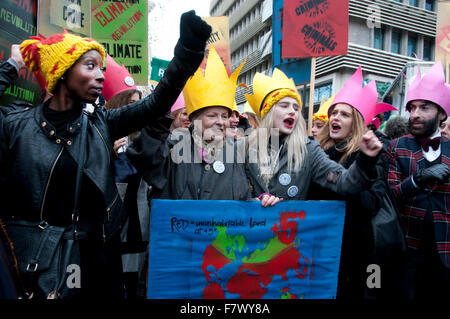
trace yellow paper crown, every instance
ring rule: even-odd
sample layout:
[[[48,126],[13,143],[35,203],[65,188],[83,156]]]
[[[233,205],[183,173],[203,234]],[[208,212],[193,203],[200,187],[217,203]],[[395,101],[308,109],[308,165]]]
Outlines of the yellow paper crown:
[[[238,113],[239,113],[239,109],[238,109],[236,101],[235,100],[232,106],[232,110],[234,113],[234,111]]]
[[[317,119],[319,119],[323,121],[323,122],[327,122],[328,120],[328,110],[332,103],[336,95],[335,93],[333,96],[332,96],[327,100],[322,102],[319,109],[313,116],[313,121]]]
[[[253,82],[253,94],[245,94],[245,97],[257,116],[261,119],[267,114],[273,105],[277,102],[276,98],[271,100],[270,103],[263,103],[270,93],[279,90],[283,90],[284,94],[277,97],[291,96],[297,99],[301,107],[302,105],[301,100],[298,94],[294,81],[286,76],[281,70],[275,68],[272,77],[267,76],[261,73],[257,72],[254,77]]]
[[[212,45],[210,48],[205,71],[203,76],[201,69],[197,69],[194,75],[187,81],[183,91],[187,111],[188,115],[200,109],[212,106],[222,106],[232,110],[235,99],[236,84],[239,73],[245,63],[245,61],[232,73],[231,77],[229,77],[222,60]]]

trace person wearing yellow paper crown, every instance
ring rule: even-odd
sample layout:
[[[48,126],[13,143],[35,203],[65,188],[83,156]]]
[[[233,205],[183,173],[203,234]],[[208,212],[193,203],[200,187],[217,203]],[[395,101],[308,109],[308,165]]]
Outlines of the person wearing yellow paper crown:
[[[334,94],[332,97],[331,97],[327,100],[322,101],[321,105],[318,111],[313,115],[311,133],[312,131],[312,136],[316,139],[323,128],[328,121],[328,109],[330,106],[335,96]]]
[[[33,273],[33,284],[25,289],[37,299],[54,298],[123,298],[119,241],[120,230],[125,216],[121,200],[114,182],[113,165],[114,156],[113,141],[151,124],[153,118],[168,111],[181,91],[186,81],[198,67],[203,59],[206,42],[211,32],[211,27],[191,10],[180,17],[180,37],[174,51],[174,57],[155,91],[144,99],[117,109],[108,110],[98,107],[89,115],[83,109],[84,103],[94,103],[102,92],[104,81],[103,69],[105,57],[104,47],[92,39],[80,37],[66,32],[47,37],[32,37],[19,45],[26,66],[33,71],[42,87],[53,95],[49,100],[33,108],[10,113],[0,120],[0,194],[3,206],[0,215],[9,234],[21,223],[36,233],[42,231],[40,247],[42,254],[35,254],[30,233],[26,236],[21,232],[16,232],[13,240],[19,267],[25,277]],[[78,270],[73,276],[78,276],[74,287],[66,284],[67,274],[63,263],[69,258],[76,257],[78,253],[71,253],[64,257],[49,254],[57,244],[67,248],[73,241],[79,249]],[[55,227],[69,231],[58,239],[53,237]],[[46,272],[45,264],[63,268],[60,275],[58,271]],[[79,200],[75,199],[75,186],[81,176]],[[75,203],[79,204],[78,212],[74,212]],[[24,259],[32,254],[32,259]],[[79,158],[84,152],[85,158]],[[79,166],[81,170],[77,176]]]
[[[376,174],[370,165],[366,165],[368,158],[376,158],[381,148],[381,144],[371,135],[366,136],[361,143],[364,153],[356,163],[347,170],[327,157],[315,140],[307,137],[306,124],[301,113],[302,103],[293,80],[288,78],[283,72],[275,68],[271,77],[260,73],[256,73],[253,80],[253,94],[246,94],[247,101],[260,119],[259,127],[250,134],[248,140],[248,174],[251,182],[257,192],[266,192],[287,200],[305,200],[312,180],[329,189],[345,194],[350,193],[357,193],[368,186]]]
[[[204,73],[199,68],[195,73],[186,83],[183,92],[186,107],[191,125],[188,131],[175,129],[165,138],[170,127],[166,127],[166,132],[156,132],[150,127],[146,127],[127,150],[127,154],[134,166],[143,174],[143,178],[151,185],[155,193],[155,197],[166,199],[201,200],[248,200],[261,194],[253,194],[248,183],[243,162],[237,160],[237,145],[234,139],[226,138],[226,130],[235,99],[236,82],[243,64],[234,71],[229,78],[222,60],[211,45]],[[261,200],[262,206],[275,205],[279,200],[276,196],[264,195]],[[230,159],[229,151],[233,152]]]
[[[252,128],[247,118],[241,115],[238,109],[237,104],[235,101],[232,108],[232,110],[226,130],[226,136],[232,138],[239,139],[243,137],[249,133],[248,129]]]

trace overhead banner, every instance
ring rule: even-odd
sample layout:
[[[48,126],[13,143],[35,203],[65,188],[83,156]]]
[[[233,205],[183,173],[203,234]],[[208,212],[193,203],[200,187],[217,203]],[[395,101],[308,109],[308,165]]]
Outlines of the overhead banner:
[[[0,28],[2,32],[0,39],[0,61],[7,60],[10,56],[11,44],[19,44],[31,36],[36,35],[36,14],[37,12],[36,1],[24,1],[4,0],[0,2]],[[37,104],[42,101],[44,95],[34,75],[26,67],[20,71],[17,81],[6,90],[0,98],[0,105],[8,105],[17,100],[21,100],[33,104]]]
[[[345,209],[345,201],[290,201],[282,202],[272,207],[262,208],[260,202],[184,200],[152,200],[152,209],[149,262],[148,299],[176,299],[180,298],[199,299],[258,299],[262,298],[277,299],[330,299],[336,296],[339,265]]]
[[[85,37],[90,37],[91,22],[90,9],[90,0],[39,0],[38,21],[38,32],[47,37],[53,34],[62,33],[65,29],[69,32]]]
[[[326,56],[343,55],[347,54],[348,44],[348,27],[349,23],[348,4],[348,0],[285,0],[283,12],[283,30],[282,53],[282,58],[300,58]]]
[[[441,61],[444,67],[446,79],[446,83],[450,83],[450,19],[449,21],[450,13],[450,1],[439,1],[438,6],[438,12],[437,31],[436,38],[435,61]]]
[[[133,77],[137,85],[148,85],[148,1],[140,0],[91,0],[92,33],[92,37],[103,45],[110,56],[118,63],[124,65]]]
[[[273,0],[272,29],[272,66],[278,68],[284,72],[288,77],[293,79],[295,84],[297,85],[309,82],[311,75],[311,59],[282,59],[281,54],[282,41],[283,11],[283,0]]]
[[[208,39],[205,51],[205,57],[200,65],[200,69],[205,70],[206,68],[206,58],[208,55],[210,46],[213,45],[216,51],[221,58],[224,64],[226,69],[229,76],[231,75],[231,58],[230,51],[229,28],[228,16],[220,16],[218,17],[201,17],[212,27],[212,31],[209,39]]]

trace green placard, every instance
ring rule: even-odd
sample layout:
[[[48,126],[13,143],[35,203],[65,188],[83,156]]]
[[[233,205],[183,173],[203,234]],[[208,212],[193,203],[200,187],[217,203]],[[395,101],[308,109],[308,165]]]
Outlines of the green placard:
[[[26,39],[33,35],[36,35],[36,1],[24,1],[2,0],[0,3],[0,30],[2,30],[2,34],[0,37],[0,61],[8,60],[10,54],[10,49],[12,44],[19,44]],[[17,81],[6,90],[0,98],[0,105],[8,105],[17,100],[21,100],[35,105],[41,102],[44,95],[33,73],[26,68],[20,71]]]
[[[147,1],[143,0],[119,0],[115,1],[91,0],[91,7],[92,37],[103,45],[109,54],[115,61],[124,65],[133,77],[137,85],[148,85],[148,14]]]
[[[151,65],[151,73],[150,80],[157,82],[159,82],[161,79],[170,62],[170,61],[160,59],[156,58],[152,58]]]

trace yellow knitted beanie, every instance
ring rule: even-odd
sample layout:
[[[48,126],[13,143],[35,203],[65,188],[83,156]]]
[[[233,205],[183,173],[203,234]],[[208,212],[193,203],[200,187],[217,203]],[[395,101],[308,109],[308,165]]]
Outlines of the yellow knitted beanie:
[[[97,42],[89,38],[84,38],[66,32],[61,34],[54,34],[47,38],[40,36],[39,37],[33,36],[21,43],[20,48],[25,64],[35,75],[40,85],[43,90],[47,89],[52,94],[57,82],[72,65],[86,52],[92,50],[96,50],[101,54],[103,61],[105,57],[104,47]]]
[[[297,92],[296,90],[285,88],[280,89],[276,90],[268,95],[267,96],[264,100],[263,105],[261,111],[261,119],[265,118],[264,117],[270,110],[273,106],[275,104],[283,98],[286,97],[290,97],[294,98],[299,104],[301,108],[302,104],[300,97]]]

